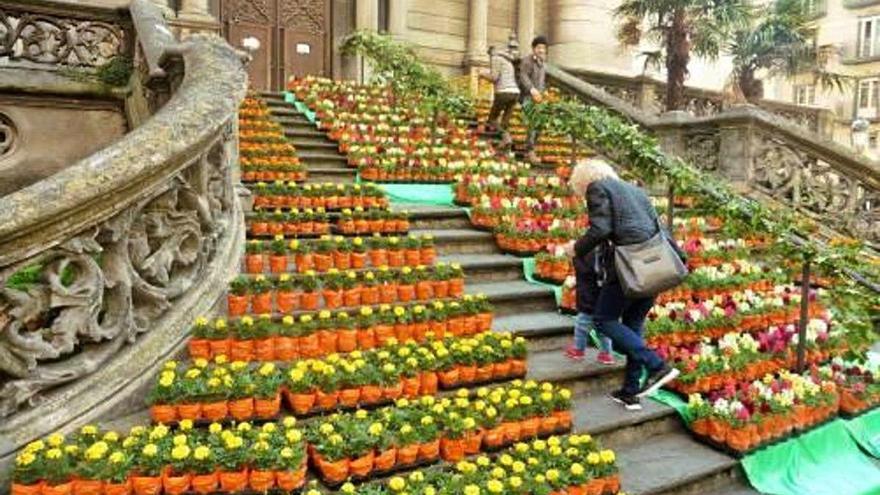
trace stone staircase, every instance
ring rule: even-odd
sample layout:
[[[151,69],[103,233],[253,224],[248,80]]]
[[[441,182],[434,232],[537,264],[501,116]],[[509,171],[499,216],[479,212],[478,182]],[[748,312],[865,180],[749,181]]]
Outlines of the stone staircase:
[[[461,265],[466,273],[466,292],[486,294],[494,305],[496,314],[493,329],[513,331],[529,339],[529,378],[553,382],[572,388],[575,400],[574,413],[576,430],[588,432],[617,453],[625,491],[630,494],[704,494],[741,495],[758,493],[748,487],[738,461],[692,440],[673,409],[650,400],[643,401],[643,411],[627,412],[607,398],[606,394],[618,387],[622,378],[623,365],[605,366],[597,364],[594,349],[581,364],[563,358],[562,351],[571,339],[572,319],[558,313],[553,293],[549,289],[528,283],[524,278],[521,259],[502,253],[497,247],[491,234],[472,227],[465,211],[460,208],[397,204],[395,208],[409,210],[412,234],[433,234],[440,260]],[[284,126],[286,135],[297,148],[299,157],[308,169],[310,181],[354,182],[355,170],[346,166],[346,158],[337,152],[336,144],[285,101],[281,93],[264,93],[265,98],[275,119]]]

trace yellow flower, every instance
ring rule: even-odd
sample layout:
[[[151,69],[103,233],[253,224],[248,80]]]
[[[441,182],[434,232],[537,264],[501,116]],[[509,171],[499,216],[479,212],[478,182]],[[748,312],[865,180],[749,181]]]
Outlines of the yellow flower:
[[[123,462],[125,460],[125,456],[123,452],[119,451],[114,451],[109,457],[109,461],[114,464],[118,464]]]
[[[590,452],[587,457],[587,460],[588,464],[593,465],[598,465],[601,460],[601,459],[600,455],[595,452]]]
[[[487,482],[486,486],[487,490],[491,493],[502,493],[504,489],[504,484],[500,481],[496,479],[492,479]]]
[[[47,442],[50,446],[54,447],[58,447],[62,444],[64,440],[64,436],[58,433],[54,433],[47,438]]]
[[[153,428],[150,433],[149,436],[152,440],[164,438],[168,434],[169,430],[167,426],[160,424]]]
[[[216,434],[220,433],[223,429],[221,424],[214,422],[210,424],[208,429],[210,433],[215,434]]]
[[[341,489],[340,489],[342,493],[352,494],[355,493],[355,487],[351,482],[347,482],[342,485]]]
[[[30,443],[26,445],[24,451],[29,452],[35,452],[43,449],[45,445],[43,441],[42,440],[38,440]]]
[[[260,367],[258,372],[262,376],[266,377],[272,375],[275,371],[276,368],[274,363],[269,362],[264,364]]]
[[[576,476],[580,476],[584,473],[585,469],[580,463],[575,463],[571,465],[570,470],[571,474],[572,474]]]
[[[174,460],[182,460],[188,458],[190,454],[191,450],[189,446],[185,445],[178,445],[172,449],[171,455]]]
[[[288,447],[286,447],[282,449],[280,453],[282,458],[289,459],[293,457],[294,453],[292,449]]]
[[[150,443],[146,445],[145,445],[142,450],[142,454],[147,457],[154,457],[158,452],[158,447],[154,444]]]
[[[391,479],[388,484],[389,488],[394,491],[401,491],[406,487],[406,482],[403,478],[398,476]]]
[[[616,457],[613,451],[609,450],[604,450],[600,452],[600,457],[603,463],[611,463],[615,462],[616,458]]]
[[[20,466],[27,466],[31,464],[36,460],[36,456],[32,453],[26,451],[17,456],[16,460],[16,464]]]
[[[184,445],[187,443],[187,439],[186,435],[182,434],[181,434],[174,436],[174,437],[172,442],[174,446],[179,446]]]
[[[206,459],[210,456],[211,452],[209,447],[203,445],[199,445],[194,449],[193,455],[195,459],[201,461]]]
[[[480,495],[481,491],[479,487],[475,485],[471,484],[467,485],[464,489],[464,495]]]

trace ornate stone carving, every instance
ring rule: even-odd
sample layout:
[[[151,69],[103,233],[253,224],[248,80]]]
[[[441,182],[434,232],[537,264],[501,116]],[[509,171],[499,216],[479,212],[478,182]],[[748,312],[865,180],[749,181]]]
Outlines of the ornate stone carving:
[[[248,22],[258,24],[268,23],[272,20],[273,16],[272,8],[275,0],[227,0],[223,2],[224,14],[224,18],[229,20],[234,23]]]
[[[756,144],[757,150],[754,156],[752,185],[780,200],[848,234],[876,244],[880,242],[880,191],[870,189],[856,177],[846,175],[840,171],[842,167],[837,167],[805,149],[796,147],[780,138],[763,133],[758,136]]]
[[[64,65],[94,67],[103,65],[116,56],[125,53],[126,43],[122,27],[112,23],[100,21],[92,21],[38,14],[16,12],[11,10],[0,9],[0,59],[6,58],[12,61],[22,60],[42,64]]]
[[[326,31],[325,4],[324,0],[279,0],[279,19],[281,26],[299,31],[307,32],[314,35],[323,35]]]
[[[16,144],[17,138],[17,131],[16,127],[12,121],[7,115],[0,113],[0,158],[12,153]]]
[[[685,136],[684,151],[684,158],[690,163],[704,170],[713,172],[718,171],[719,165],[720,141],[719,137],[717,133],[710,130],[707,132],[698,132]]]
[[[120,346],[133,341],[172,305],[174,300],[198,282],[217,248],[217,242],[229,225],[234,208],[230,175],[231,160],[227,144],[234,136],[227,130],[187,168],[173,179],[167,189],[52,249],[0,270],[0,371],[11,377],[0,386],[0,416],[7,416],[25,404],[36,405],[43,390],[80,378],[114,355]],[[31,273],[22,280],[22,273]]]

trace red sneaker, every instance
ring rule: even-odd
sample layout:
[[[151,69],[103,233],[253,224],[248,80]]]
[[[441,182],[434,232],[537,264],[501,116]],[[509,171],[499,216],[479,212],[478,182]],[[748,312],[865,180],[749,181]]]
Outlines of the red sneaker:
[[[600,364],[605,365],[615,365],[616,361],[613,355],[609,352],[601,351],[598,355],[597,360]]]
[[[576,349],[574,346],[569,346],[565,351],[564,355],[569,359],[576,361],[582,361],[585,356],[585,351]]]

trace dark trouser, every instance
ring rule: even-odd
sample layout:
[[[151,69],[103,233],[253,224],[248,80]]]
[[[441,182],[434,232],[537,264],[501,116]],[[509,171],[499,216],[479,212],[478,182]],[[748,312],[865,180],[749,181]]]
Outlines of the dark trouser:
[[[632,395],[638,393],[642,371],[655,372],[663,367],[664,362],[654,351],[647,347],[642,337],[646,317],[654,303],[654,298],[646,298],[632,299],[626,298],[618,281],[610,280],[601,288],[593,317],[598,331],[611,339],[615,349],[626,355],[625,379],[622,392]]]
[[[495,93],[492,106],[489,113],[488,122],[502,129],[506,132],[508,128],[510,119],[514,108],[519,98],[519,93],[509,93],[502,92]]]
[[[530,123],[526,123],[528,124],[528,130],[526,144],[526,152],[533,152],[539,136],[536,128],[535,130]],[[527,106],[534,104],[531,96],[527,95],[522,95],[521,102],[523,109],[527,108]]]

